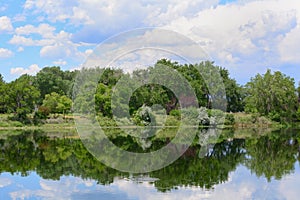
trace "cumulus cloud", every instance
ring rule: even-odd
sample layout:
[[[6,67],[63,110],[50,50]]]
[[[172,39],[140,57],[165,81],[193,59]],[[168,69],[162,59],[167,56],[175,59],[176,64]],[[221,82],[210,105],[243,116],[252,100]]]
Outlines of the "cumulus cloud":
[[[61,36],[61,32],[57,34],[53,33],[56,29],[56,28],[45,23],[42,23],[37,26],[29,25],[22,26],[15,29],[15,33],[13,37],[10,39],[9,43],[11,44],[25,46],[44,46],[54,44]],[[36,34],[40,35],[42,39],[32,39],[32,34]]]
[[[0,177],[0,188],[1,188],[11,185],[13,181],[11,179],[3,177]]]
[[[59,1],[48,3],[48,0],[36,0],[38,1],[27,0],[24,5],[25,10],[33,10],[40,13],[45,13],[48,20],[53,21],[60,21],[65,22],[67,19],[72,25],[83,26],[83,28],[74,34],[73,38],[77,41],[94,42],[101,42],[102,39],[118,32],[134,28],[148,26],[156,26],[162,24],[158,24],[158,16],[163,24],[179,16],[184,15],[192,16],[201,10],[217,5],[218,0],[214,0],[210,1],[202,0],[173,1],[169,0],[165,1],[136,1],[122,0],[100,1],[89,0],[69,1]]]
[[[23,6],[25,10],[35,9],[36,14],[37,13],[39,12],[44,13],[48,16],[48,20],[55,22],[60,21],[64,22],[65,20],[69,18],[72,13],[72,7],[76,5],[76,1],[51,1],[51,3],[47,0],[26,0],[25,4]]]
[[[14,75],[21,75],[25,74],[34,75],[39,71],[42,69],[36,64],[32,64],[34,65],[31,65],[27,68],[19,67],[15,68],[11,68],[10,73]]]
[[[67,61],[61,60],[62,59],[55,61],[54,60],[53,64],[58,66],[62,66],[67,64]]]
[[[22,47],[18,47],[17,51],[19,52],[23,52],[24,50],[24,48]]]
[[[51,46],[44,46],[40,51],[40,56],[45,58],[56,59],[63,57],[66,57],[70,55],[71,53],[69,49],[66,46],[62,45],[53,45]]]
[[[15,54],[13,52],[9,50],[4,48],[0,48],[0,58],[8,58],[13,56]]]
[[[48,24],[42,23],[35,27],[36,26],[31,25],[27,25],[20,27],[19,27],[15,29],[15,33],[19,35],[29,35],[33,33],[39,34],[40,35],[45,38],[51,38],[53,37],[53,33],[56,29],[55,27],[51,26]]]
[[[47,0],[36,0],[38,1],[27,0],[23,7],[28,10],[33,9],[37,12],[46,13],[47,20],[54,21],[64,21],[68,20],[74,25],[83,25],[82,29],[71,35],[71,40],[75,41],[98,42],[116,32],[132,28],[146,26],[157,26],[166,28],[177,31],[197,41],[214,59],[218,60],[223,64],[233,64],[246,59],[259,63],[271,65],[276,62],[281,61],[300,61],[297,59],[300,46],[297,48],[297,42],[290,42],[295,40],[300,42],[298,36],[298,30],[294,30],[299,22],[300,2],[291,0],[284,1],[282,0],[277,1],[273,0],[265,1],[239,1],[235,3],[220,5],[218,0],[209,1],[201,0],[173,1],[153,1],[149,2],[141,1],[115,0],[103,2],[99,2],[91,0],[81,0],[74,2],[60,1],[52,2],[49,4]],[[16,30],[19,33],[26,33],[36,29],[31,26],[27,26]],[[44,29],[51,33],[52,29],[48,26],[44,24]],[[289,47],[296,51],[288,51]],[[135,13],[134,15],[128,13]]]
[[[282,61],[296,63],[300,63],[300,50],[299,46],[300,40],[300,23],[297,27],[288,32],[280,42],[278,46],[280,57]]]
[[[81,178],[69,177],[61,177],[60,181],[59,182],[50,180],[47,180],[41,179],[39,183],[41,188],[36,190],[28,189],[27,190],[28,187],[24,185],[21,190],[14,191],[10,193],[10,197],[13,199],[25,199],[35,197],[33,198],[44,199],[72,199],[72,195],[85,193],[88,192],[92,192],[88,188],[96,185],[95,181],[85,180],[79,179]]]
[[[11,39],[10,39],[9,43],[14,45],[21,46],[21,51],[23,46],[37,46],[41,47],[40,52],[40,56],[43,58],[58,60],[61,59],[66,59],[67,57],[71,57],[76,59],[81,60],[85,58],[85,53],[78,50],[78,47],[87,45],[82,43],[75,43],[71,41],[72,34],[62,30],[56,33],[56,28],[45,23],[43,23],[36,26],[30,25],[30,24],[16,28],[15,33]],[[35,37],[36,34],[40,37]]]
[[[169,30],[148,28],[146,29],[137,29],[111,38],[95,48],[93,53],[88,58],[85,63],[85,67],[103,66],[101,67],[109,66],[122,67],[123,70],[127,71],[131,71],[137,68],[143,68],[154,65],[156,61],[163,58],[167,58],[176,61],[182,61],[194,63],[203,60],[207,60],[209,59],[204,51],[193,41],[181,34]]]
[[[9,43],[14,45],[29,46],[42,46],[52,44],[55,42],[53,39],[47,39],[35,40],[29,37],[26,37],[18,35],[14,35],[9,42]]]
[[[13,28],[10,18],[6,16],[1,16],[0,19],[0,32],[9,32],[13,30]]]
[[[38,26],[28,25],[16,28],[15,35],[10,39],[10,44],[22,46],[41,46],[40,57],[57,60],[63,60],[75,58],[81,60],[92,54],[79,49],[83,42],[96,44],[117,33],[131,29],[145,26],[160,27],[176,31],[196,41],[210,56],[216,63],[229,69],[238,80],[249,78],[256,73],[264,72],[267,67],[284,65],[288,63],[300,63],[300,45],[300,18],[300,1],[290,0],[268,0],[264,1],[254,0],[239,0],[220,5],[218,0],[194,0],[138,1],[120,0],[102,1],[88,0],[68,1],[26,0],[24,5],[25,13],[33,12],[42,23]],[[62,36],[57,27],[49,26],[57,22],[63,23],[72,28],[72,33],[64,32],[65,36]],[[39,34],[42,38],[38,40],[31,35]],[[163,42],[163,37],[152,38]],[[4,29],[12,31],[14,27]],[[46,24],[47,21],[52,23]]]
[[[208,51],[211,56],[226,64],[227,63],[236,62],[240,60],[256,60],[258,64],[267,57],[271,60],[277,57],[276,47],[279,41],[283,38],[285,34],[293,29],[297,23],[297,16],[294,5],[290,5],[284,1],[256,1],[243,4],[233,4],[218,6],[212,9],[208,9],[198,13],[194,16],[189,18],[183,17],[174,18],[170,23],[165,25],[168,28],[182,32],[197,41],[204,49]]]
[[[300,193],[299,188],[299,183],[300,177],[299,173],[295,175],[294,174],[291,176],[289,175],[283,178],[279,186],[279,190],[281,194],[282,194],[285,199],[294,200],[300,199],[299,198]]]

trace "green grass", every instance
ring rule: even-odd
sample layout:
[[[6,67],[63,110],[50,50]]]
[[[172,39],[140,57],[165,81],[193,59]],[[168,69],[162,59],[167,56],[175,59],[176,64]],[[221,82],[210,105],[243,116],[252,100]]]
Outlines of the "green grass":
[[[239,128],[259,128],[276,127],[280,127],[280,123],[276,122],[273,121],[263,116],[260,116],[255,114],[237,113],[233,113],[235,119],[235,123],[234,127]]]
[[[66,115],[66,119],[61,115],[51,115],[50,119],[45,120],[43,124],[35,125],[31,124],[25,125],[17,121],[12,121],[7,118],[12,115],[4,114],[0,114],[0,134],[5,131],[12,132],[18,130],[39,130],[56,135],[76,135],[77,133],[75,124],[73,119],[73,115]],[[279,128],[280,124],[272,121],[264,117],[249,114],[241,113],[233,113],[234,117],[235,123],[234,125],[228,125],[222,126],[223,129],[230,128],[238,129],[239,130],[252,128],[257,129],[275,128],[273,127]],[[163,138],[169,137],[170,138],[174,138],[176,131],[173,130],[175,129],[177,130],[180,125],[180,120],[178,117],[169,115],[164,120],[161,116],[157,116],[158,126],[163,126],[157,134],[156,137]],[[118,127],[115,121],[109,118],[105,117],[97,117],[98,124],[102,127]],[[120,128],[115,129],[110,131],[112,135],[120,133]],[[259,131],[251,134],[261,134]],[[249,133],[245,134],[249,136]]]

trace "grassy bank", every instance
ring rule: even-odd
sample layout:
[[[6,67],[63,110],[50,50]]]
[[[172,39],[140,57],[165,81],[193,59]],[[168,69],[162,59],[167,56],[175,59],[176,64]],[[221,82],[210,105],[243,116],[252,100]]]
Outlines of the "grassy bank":
[[[21,122],[15,121],[10,120],[11,115],[5,114],[0,114],[0,130],[19,130],[34,129],[32,130],[38,129],[43,130],[47,132],[76,132],[76,127],[74,122],[73,115],[67,115],[65,116],[57,114],[48,116],[50,117],[41,123],[37,125],[31,124],[22,124]],[[230,115],[233,115],[234,119],[233,123],[228,124],[225,118],[225,124],[222,128],[232,128],[236,129],[251,128],[280,128],[286,126],[281,124],[277,122],[272,121],[265,117],[251,114],[241,113],[230,113]],[[157,124],[160,126],[177,127],[180,125],[180,118],[173,116],[167,116],[166,119],[158,119],[157,122],[165,122]],[[113,120],[109,118],[105,117],[97,117],[99,123],[101,127],[116,127],[117,123]]]

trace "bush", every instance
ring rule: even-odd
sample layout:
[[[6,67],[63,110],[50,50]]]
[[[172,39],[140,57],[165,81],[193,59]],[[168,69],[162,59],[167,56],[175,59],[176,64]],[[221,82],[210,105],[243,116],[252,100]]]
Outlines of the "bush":
[[[40,118],[41,119],[47,119],[48,115],[49,117],[50,112],[50,108],[45,106],[41,106],[37,109],[39,110],[35,113],[38,113],[38,115]]]
[[[225,113],[221,110],[215,109],[211,109],[210,111],[209,109],[208,115],[210,118],[210,124],[213,125],[221,124],[222,122],[223,119],[224,121]]]
[[[198,118],[199,119],[201,124],[204,125],[209,125],[210,123],[210,121],[207,110],[205,107],[200,107],[198,111],[199,111]]]
[[[22,127],[23,125],[21,122],[17,121],[13,121],[10,123],[12,127]]]
[[[24,109],[18,109],[16,113],[11,117],[8,117],[8,119],[12,121],[16,121],[20,122],[24,124],[31,124],[31,121],[29,117],[27,116],[28,112]]]
[[[281,117],[279,113],[275,112],[271,112],[268,114],[268,118],[272,120],[273,121],[280,122],[281,121]]]
[[[296,114],[297,116],[297,120],[300,121],[300,107],[299,107]]]
[[[9,123],[4,121],[0,121],[0,127],[9,127],[11,125]]]
[[[234,125],[235,123],[235,118],[233,114],[226,114],[225,119],[225,120],[224,124],[227,125]]]
[[[175,110],[171,110],[169,114],[170,115],[176,117],[178,119],[180,119],[181,115],[181,111],[179,110],[173,109]]]
[[[141,106],[133,115],[133,116],[132,120],[138,125],[142,126],[146,126],[150,124],[155,125],[156,125],[156,121],[155,116],[152,112],[151,108],[147,106]]]
[[[251,122],[254,123],[258,122],[259,120],[259,114],[258,113],[255,113],[251,114]]]

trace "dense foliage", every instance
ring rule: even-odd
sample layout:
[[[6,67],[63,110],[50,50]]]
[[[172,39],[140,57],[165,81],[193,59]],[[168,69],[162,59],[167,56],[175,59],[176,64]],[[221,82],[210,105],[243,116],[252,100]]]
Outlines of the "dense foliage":
[[[64,71],[57,67],[45,67],[34,76],[24,75],[9,83],[5,83],[0,73],[0,113],[14,113],[13,119],[29,124],[34,115],[37,118],[46,118],[51,113],[61,113],[65,114],[71,112],[72,106],[72,97],[76,95],[76,110],[84,110],[90,113],[95,109],[97,114],[107,117],[112,117],[112,110],[115,109],[120,113],[124,112],[126,99],[119,98],[116,105],[111,105],[112,95],[113,92],[120,94],[128,89],[120,83],[132,80],[148,80],[150,74],[158,71],[160,66],[164,66],[177,71],[189,84],[193,89],[195,93],[199,107],[212,108],[212,102],[225,97],[223,93],[218,93],[222,86],[217,84],[213,85],[214,93],[219,94],[219,97],[213,96],[207,85],[206,79],[215,80],[217,76],[215,72],[219,73],[222,77],[226,92],[227,112],[246,112],[268,117],[273,120],[281,122],[293,122],[300,119],[300,108],[299,104],[300,96],[300,85],[296,90],[294,80],[280,72],[273,73],[269,70],[264,74],[258,74],[253,78],[244,86],[240,86],[234,79],[230,77],[228,70],[224,68],[217,66],[212,62],[207,61],[196,64],[180,64],[166,59],[158,60],[154,66],[144,69],[135,71],[130,75],[119,69],[105,68],[82,69],[91,77],[81,77],[79,71]],[[128,103],[131,116],[134,116],[139,109],[144,106],[152,107],[153,105],[157,105],[164,109],[167,114],[175,114],[180,117],[180,106],[177,98],[185,99],[185,104],[193,104],[189,96],[177,97],[172,90],[164,86],[157,84],[145,84],[133,91]],[[176,87],[181,87],[171,73],[162,72],[158,75],[164,79],[169,76],[168,80],[173,80],[172,84]],[[101,77],[96,77],[97,82],[85,82],[81,84],[77,80],[89,78],[96,75],[102,73]],[[95,105],[87,103],[86,99],[94,99]],[[228,121],[234,122],[233,116],[226,116]],[[81,89],[89,92],[83,94],[76,94]],[[114,90],[117,84],[121,85],[119,90]],[[201,68],[201,74],[198,72]],[[90,88],[96,88],[94,91]]]
[[[294,80],[277,71],[272,74],[270,70],[269,70],[263,75],[257,74],[246,86],[248,94],[245,100],[246,104],[246,111],[254,113],[258,113],[262,115],[267,116],[273,120],[283,122],[290,122],[296,118],[295,114],[297,110],[298,104],[296,90]]]

